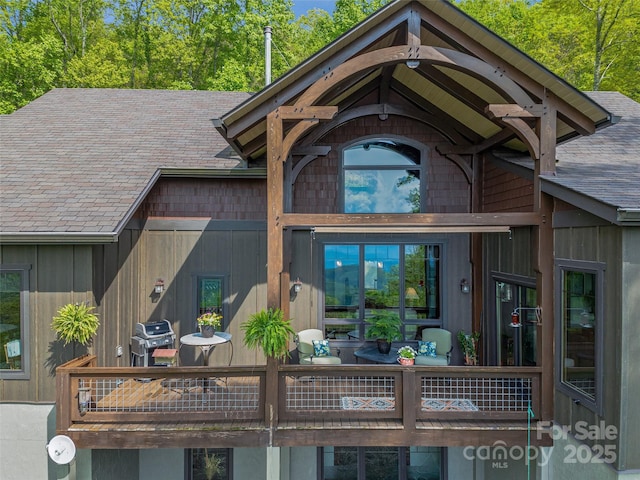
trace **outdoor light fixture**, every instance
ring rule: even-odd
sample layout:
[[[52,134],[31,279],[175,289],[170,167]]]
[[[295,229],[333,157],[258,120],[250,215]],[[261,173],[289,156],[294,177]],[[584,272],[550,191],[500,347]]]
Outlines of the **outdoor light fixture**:
[[[463,278],[460,283],[460,288],[461,292],[466,294],[470,293],[470,286],[466,279]]]
[[[302,285],[303,285],[301,281],[298,277],[294,283],[293,284],[293,289],[295,294],[299,293],[302,289]]]
[[[155,283],[154,286],[154,293],[157,294],[161,294],[164,290],[164,282],[162,279],[158,278]]]

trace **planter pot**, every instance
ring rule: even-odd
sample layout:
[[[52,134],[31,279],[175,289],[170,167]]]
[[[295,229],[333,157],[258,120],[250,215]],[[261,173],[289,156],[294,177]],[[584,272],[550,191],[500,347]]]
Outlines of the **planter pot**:
[[[213,326],[207,325],[201,325],[200,327],[202,336],[206,338],[210,338],[214,336],[215,332],[215,328]]]
[[[398,360],[398,362],[402,365],[413,365],[416,359],[399,357]]]
[[[389,354],[391,347],[391,343],[384,340],[378,339],[377,342],[378,351],[382,354]]]

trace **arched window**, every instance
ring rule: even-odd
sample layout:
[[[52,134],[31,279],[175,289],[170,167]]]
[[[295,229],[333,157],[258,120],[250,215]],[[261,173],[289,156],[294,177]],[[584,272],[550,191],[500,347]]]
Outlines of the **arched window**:
[[[421,180],[423,167],[420,149],[393,139],[372,139],[362,141],[343,150],[343,177],[344,213],[417,213],[423,211],[422,204],[424,186]]]

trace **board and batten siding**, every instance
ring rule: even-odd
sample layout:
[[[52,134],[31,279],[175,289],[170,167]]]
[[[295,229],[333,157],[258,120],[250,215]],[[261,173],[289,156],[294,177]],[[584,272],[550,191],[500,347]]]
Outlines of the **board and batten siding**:
[[[604,277],[604,316],[602,320],[603,346],[603,361],[601,372],[603,377],[602,416],[576,402],[562,391],[556,390],[555,419],[563,425],[573,425],[581,421],[589,425],[598,425],[602,422],[616,427],[619,436],[616,440],[602,439],[596,441],[602,445],[616,443],[616,469],[640,469],[640,430],[631,428],[628,423],[640,415],[640,406],[632,392],[640,393],[640,377],[631,373],[638,368],[637,347],[625,339],[637,339],[633,332],[640,334],[637,319],[623,314],[623,301],[620,292],[627,291],[631,294],[626,300],[633,296],[630,290],[623,290],[622,278],[627,266],[623,256],[623,250],[637,262],[640,243],[623,243],[623,229],[615,226],[586,226],[588,227],[554,228],[555,258],[599,262],[605,264]],[[637,290],[634,295],[640,295]]]
[[[28,342],[29,352],[29,379],[0,379],[0,402],[41,402],[46,403],[55,401],[55,368],[73,357],[74,353],[73,346],[58,340],[51,326],[52,320],[59,308],[69,303],[87,302],[94,305],[92,278],[92,247],[84,245],[1,245],[0,250],[0,263],[4,265],[23,265],[30,266],[29,277],[29,337],[23,341]],[[81,347],[74,350],[78,355],[85,350]],[[98,335],[103,328],[101,324]]]
[[[111,252],[105,254],[102,268],[106,271],[110,264],[117,261],[120,265],[118,273],[106,282],[102,309],[111,326],[100,349],[99,364],[107,366],[125,366],[129,364],[129,356],[115,358],[116,346],[121,344],[128,352],[130,339],[138,322],[169,320],[177,337],[195,332],[197,311],[196,299],[197,277],[204,275],[224,277],[225,297],[228,301],[225,310],[225,330],[233,335],[234,349],[233,364],[249,364],[256,363],[253,353],[249,354],[241,348],[242,336],[240,325],[248,316],[266,305],[266,235],[264,227],[257,222],[245,223],[237,230],[216,230],[207,221],[201,230],[195,230],[194,221],[174,219],[170,223],[171,229],[161,220],[147,221],[143,232],[130,231],[130,235],[139,235],[136,241],[127,244],[128,252]],[[196,365],[202,361],[199,348],[183,347],[180,358],[182,365]],[[211,356],[211,364],[226,364],[231,353],[230,346],[224,345],[215,349]],[[164,281],[164,293],[153,295],[153,288],[158,277]],[[223,228],[230,228],[229,221]]]

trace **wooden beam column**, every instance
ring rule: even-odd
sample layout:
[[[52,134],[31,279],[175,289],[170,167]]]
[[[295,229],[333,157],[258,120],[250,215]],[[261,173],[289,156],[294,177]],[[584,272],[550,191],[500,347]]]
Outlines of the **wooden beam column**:
[[[279,110],[275,110],[267,115],[267,308],[280,308],[280,275],[283,269],[283,234],[280,220],[283,213],[283,184],[284,180],[283,149],[283,125]]]
[[[539,362],[542,369],[541,389],[542,395],[541,407],[542,412],[534,412],[538,418],[549,420],[553,418],[554,392],[555,387],[554,380],[555,347],[554,324],[554,246],[552,222],[553,208],[553,199],[542,192],[541,175],[555,175],[556,129],[556,109],[549,103],[549,98],[545,97],[543,101],[543,110],[537,122],[537,131],[540,141],[540,158],[534,161],[534,210],[541,215],[542,222],[533,227],[535,256],[533,262],[536,273],[536,286],[538,297],[538,305],[542,308],[541,323],[538,327],[537,346]]]
[[[283,106],[267,114],[267,258],[267,308],[282,308],[287,319],[289,310],[288,297],[289,273],[284,270],[284,236],[283,227],[285,178],[284,171],[284,163],[295,143],[304,133],[317,124],[321,120],[331,120],[337,113],[338,107],[328,106]],[[285,136],[283,122],[287,120],[298,121]]]

